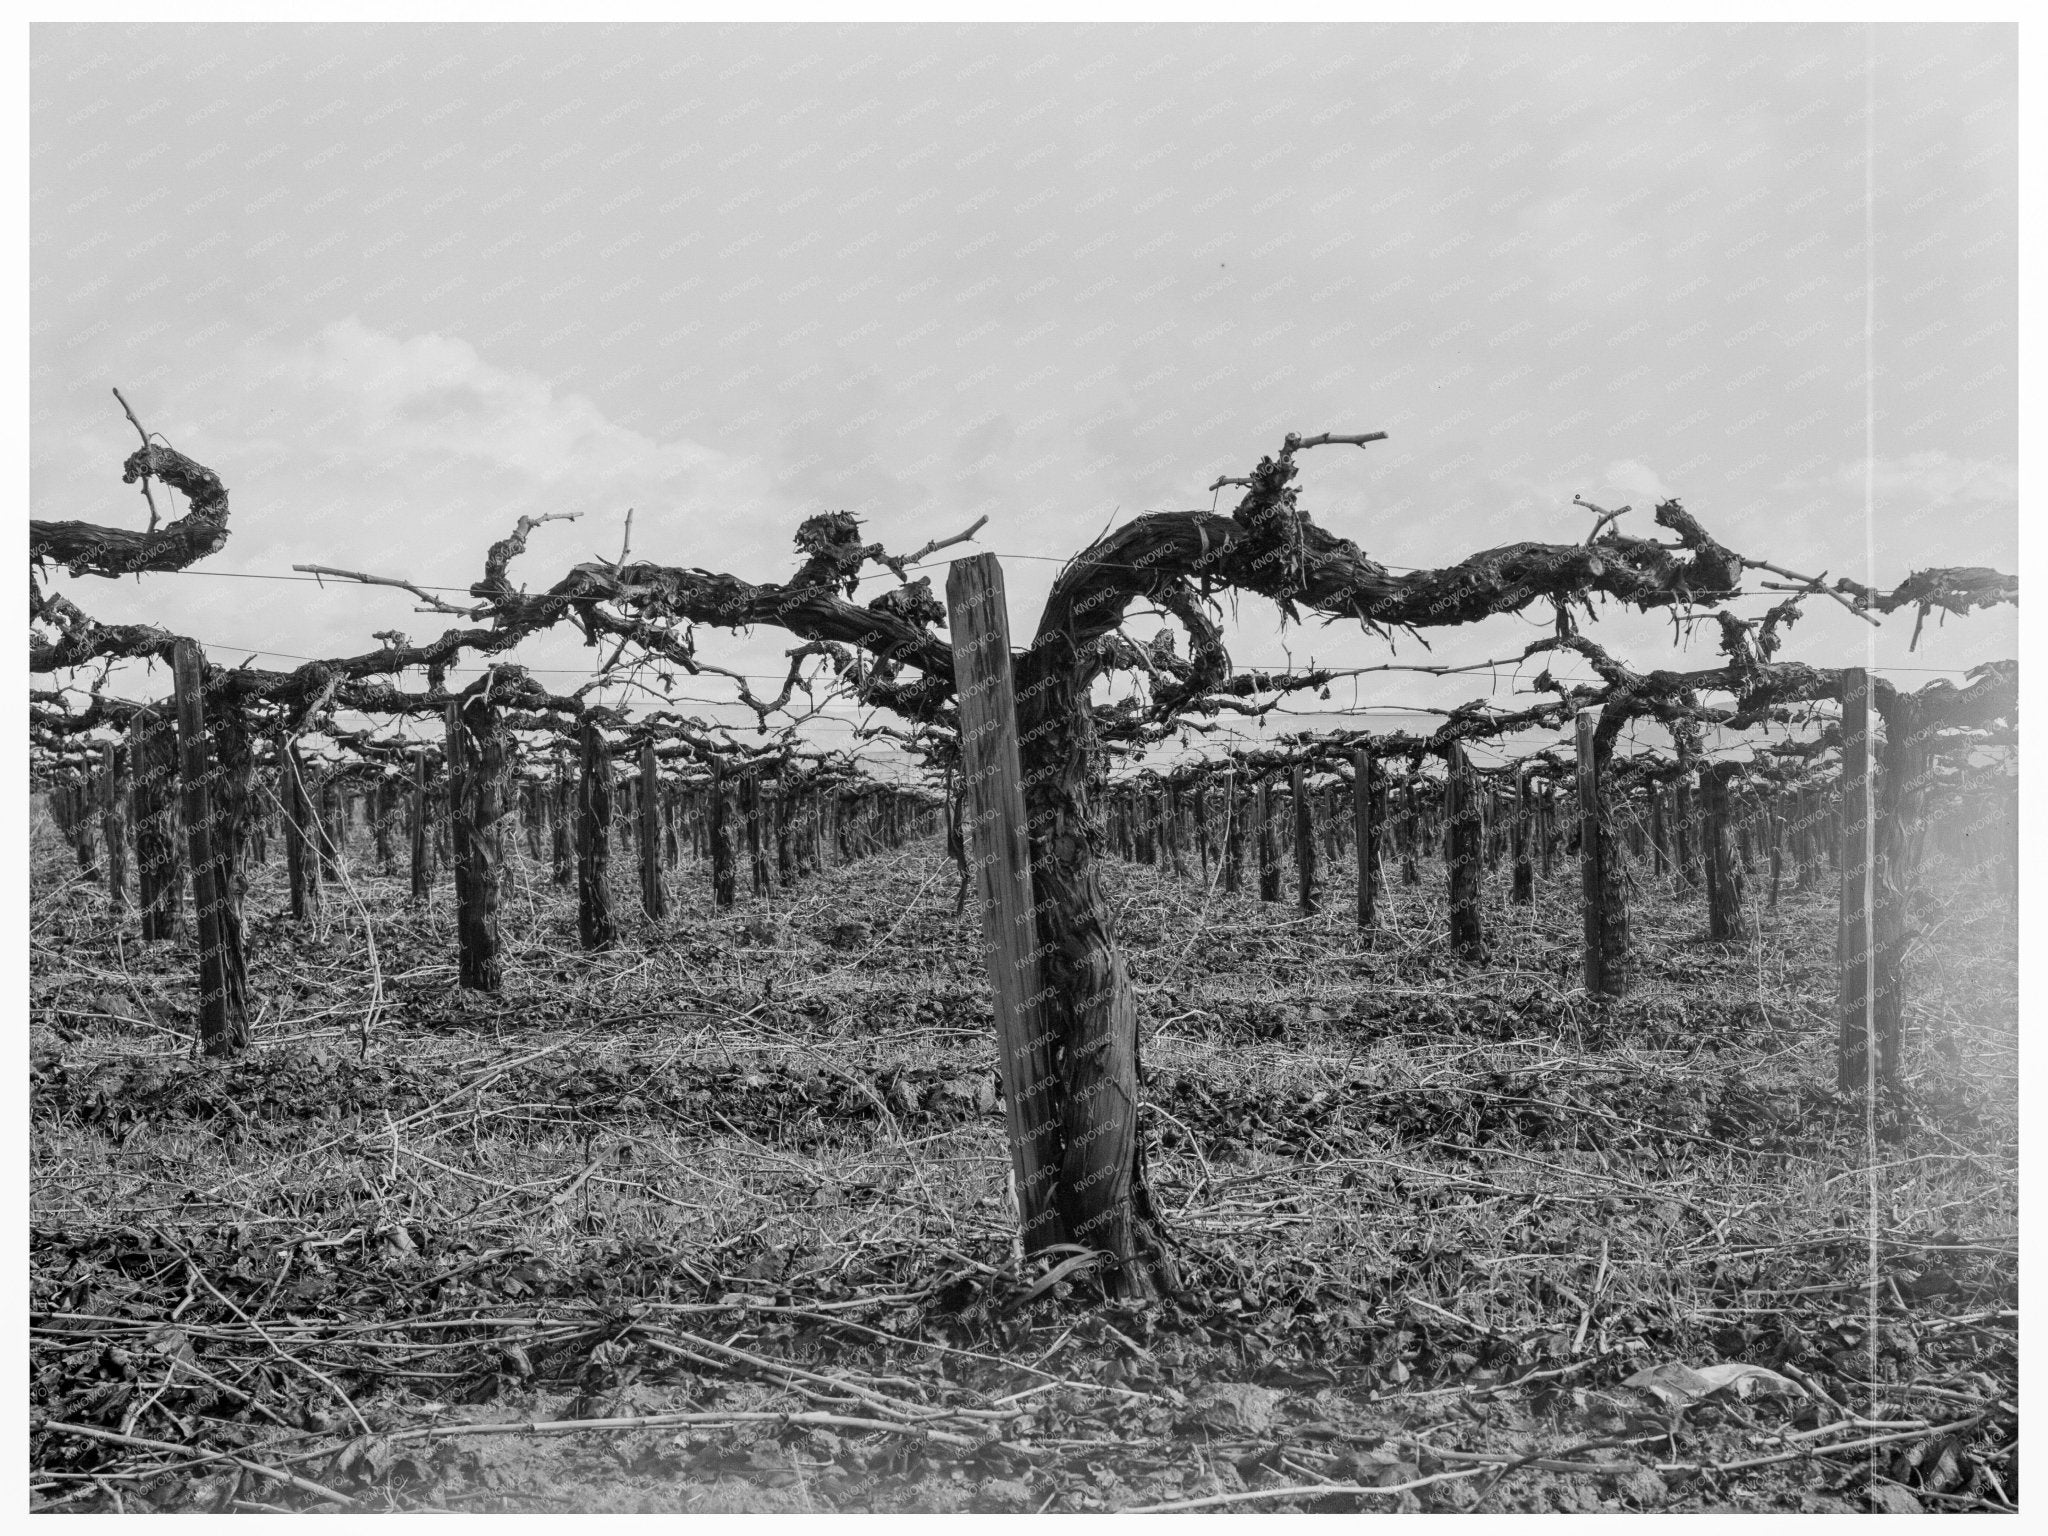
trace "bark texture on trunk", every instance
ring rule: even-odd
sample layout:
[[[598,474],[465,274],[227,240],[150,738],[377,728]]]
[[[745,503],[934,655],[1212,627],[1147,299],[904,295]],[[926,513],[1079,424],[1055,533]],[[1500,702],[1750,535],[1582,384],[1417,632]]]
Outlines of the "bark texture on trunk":
[[[459,966],[461,986],[494,993],[503,987],[498,916],[502,879],[502,821],[505,815],[506,740],[495,705],[479,694],[462,703],[452,723],[450,742],[460,741],[461,776],[456,814]]]
[[[1113,1296],[1138,1297],[1179,1289],[1178,1269],[1168,1252],[1144,1171],[1143,1137],[1138,1116],[1138,1004],[1123,956],[1111,937],[1111,914],[1098,876],[1093,771],[1094,723],[1086,701],[1091,674],[1066,651],[1067,636],[1041,628],[1037,644],[1067,664],[1050,666],[1036,690],[1020,690],[1018,720],[1044,985],[1043,1027],[1054,1040],[1058,1095],[1060,1176],[1056,1202],[1068,1240],[1101,1250],[1110,1256],[1102,1282]]]
[[[583,948],[590,950],[610,949],[617,941],[617,929],[612,916],[608,881],[610,824],[612,812],[611,758],[597,726],[585,723],[581,736],[578,814],[578,896],[579,936]]]
[[[1701,771],[1702,837],[1709,912],[1709,936],[1716,940],[1731,941],[1743,938],[1747,931],[1743,910],[1745,876],[1735,853],[1730,798],[1730,780],[1740,769],[1736,763],[1709,764]]]
[[[178,756],[175,729],[171,722],[153,709],[138,712],[130,734],[134,771],[134,820],[143,939],[157,941],[175,939],[181,924],[182,874],[177,795]]]
[[[1484,960],[1486,954],[1481,913],[1482,852],[1480,816],[1472,768],[1462,746],[1454,742],[1445,751],[1447,770],[1444,808],[1450,944],[1454,954],[1472,961]]]

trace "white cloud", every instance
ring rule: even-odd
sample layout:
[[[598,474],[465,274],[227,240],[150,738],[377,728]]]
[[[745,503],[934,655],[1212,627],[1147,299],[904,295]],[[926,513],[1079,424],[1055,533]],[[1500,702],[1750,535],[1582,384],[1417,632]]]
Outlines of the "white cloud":
[[[1605,485],[1637,499],[1637,506],[1642,509],[1659,501],[1671,499],[1673,493],[1656,471],[1636,458],[1610,462],[1604,473]]]
[[[686,441],[661,443],[612,423],[589,398],[559,390],[538,375],[496,367],[460,338],[431,334],[402,339],[370,329],[353,317],[328,325],[277,370],[303,391],[330,396],[338,410],[352,414],[360,441],[381,456],[409,451],[498,470],[545,487],[654,483],[682,493],[710,485],[731,474],[732,462],[714,450]]]
[[[2017,506],[2017,466],[2006,460],[1963,458],[1938,449],[1892,458],[1877,458],[1872,469],[1873,490],[1879,504],[1914,503],[1926,509],[1956,504]],[[1837,482],[1860,493],[1864,483],[1865,466],[1860,460],[1841,466]]]

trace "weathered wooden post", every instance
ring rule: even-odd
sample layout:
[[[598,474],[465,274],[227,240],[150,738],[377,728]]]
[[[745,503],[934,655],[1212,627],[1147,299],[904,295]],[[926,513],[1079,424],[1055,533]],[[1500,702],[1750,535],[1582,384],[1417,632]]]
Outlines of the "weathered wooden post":
[[[661,844],[659,782],[654,743],[650,737],[642,743],[639,755],[639,787],[638,810],[639,822],[638,855],[643,915],[658,922],[666,917],[666,904],[660,868]]]
[[[110,911],[118,916],[127,909],[127,846],[122,811],[123,790],[126,786],[125,751],[110,742],[101,746],[99,784],[103,839],[106,845],[107,885]]]
[[[612,917],[608,882],[609,836],[612,808],[611,761],[608,749],[596,725],[586,719],[581,728],[578,815],[578,902],[579,936],[583,948],[593,950],[609,949],[616,941],[617,931]]]
[[[1839,862],[1841,889],[1838,935],[1838,1089],[1844,1093],[1873,1089],[1878,1076],[1878,1035],[1875,1027],[1873,901],[1874,828],[1871,799],[1873,757],[1870,724],[1870,676],[1864,668],[1846,668],[1841,673],[1841,769]]]
[[[1369,747],[1360,745],[1353,748],[1353,814],[1358,875],[1356,900],[1358,925],[1361,930],[1370,931],[1376,927],[1379,877],[1379,815],[1376,764]]]
[[[1610,820],[1604,768],[1598,746],[1598,711],[1586,710],[1576,716],[1577,788],[1581,819],[1580,844],[1583,911],[1584,982],[1586,991],[1593,996],[1619,996],[1627,990],[1627,919],[1624,878],[1617,838]]]
[[[999,1064],[1023,1245],[1031,1253],[1064,1239],[1056,1202],[1061,1156],[1059,1114],[1050,1097],[1054,1083],[1051,1043],[1038,1025],[1041,987],[1033,881],[1018,743],[1004,582],[996,556],[987,553],[952,563],[946,587],[959,714],[966,827],[982,909],[985,958],[993,997]]]
[[[1472,961],[1486,957],[1481,912],[1482,857],[1480,820],[1472,767],[1461,744],[1454,741],[1445,748],[1446,778],[1444,808],[1450,942],[1455,954]]]
[[[184,811],[198,925],[200,971],[198,1021],[200,1045],[207,1056],[233,1056],[248,1048],[248,1024],[231,974],[236,965],[229,951],[233,938],[224,919],[225,892],[220,889],[209,791],[210,778],[204,707],[205,659],[197,643],[181,636],[174,644],[173,656]]]

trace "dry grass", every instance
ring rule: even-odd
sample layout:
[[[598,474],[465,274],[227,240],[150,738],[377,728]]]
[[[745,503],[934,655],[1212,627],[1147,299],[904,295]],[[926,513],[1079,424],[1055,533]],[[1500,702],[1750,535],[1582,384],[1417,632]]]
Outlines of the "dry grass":
[[[1567,880],[1518,909],[1489,880],[1489,964],[1450,961],[1437,935],[1440,874],[1388,890],[1383,933],[1360,940],[1344,867],[1315,917],[1118,865],[1109,878],[1143,1002],[1153,1180],[1185,1251],[1189,1294],[1143,1313],[1093,1307],[1016,1259],[973,914],[954,916],[954,872],[932,846],[881,855],[717,915],[694,867],[678,872],[680,914],[601,957],[576,950],[573,906],[520,857],[506,915],[506,992],[490,1000],[457,993],[446,885],[423,913],[356,848],[349,893],[313,933],[261,916],[251,926],[257,1053],[225,1069],[189,1059],[190,953],[137,944],[39,826],[32,917],[34,1383],[32,1453],[37,1499],[75,1508],[304,1506],[330,1496],[373,1507],[1090,1509],[1251,1495],[1261,1507],[1856,1507],[1913,1489],[1932,1508],[2016,1502],[2016,944],[2010,908],[1972,878],[1930,891],[1906,1057],[1909,1091],[1875,1127],[1831,1093],[1832,902],[1792,891],[1743,946],[1705,943],[1702,898],[1645,878],[1632,914],[1644,975],[1624,1003],[1596,1008],[1576,990],[1577,904]],[[1729,1359],[1797,1371],[1833,1404],[1708,1403],[1674,1427],[1622,1381],[1643,1366]],[[1281,1395],[1271,1424],[1200,1399],[1214,1383],[1262,1383]],[[282,909],[276,866],[258,872],[250,912]],[[869,929],[852,949],[826,942],[848,917]],[[1827,1446],[1892,1437],[1828,1461]]]

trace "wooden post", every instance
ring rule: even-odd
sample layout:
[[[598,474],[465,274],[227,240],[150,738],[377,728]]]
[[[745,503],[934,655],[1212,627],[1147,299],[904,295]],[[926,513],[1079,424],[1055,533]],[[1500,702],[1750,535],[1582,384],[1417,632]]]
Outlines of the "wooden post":
[[[1841,675],[1841,783],[1838,863],[1841,875],[1838,944],[1838,1088],[1844,1092],[1859,1092],[1872,1083],[1877,1048],[1874,988],[1873,878],[1874,828],[1871,799],[1873,757],[1870,724],[1870,676],[1864,668],[1846,668]]]
[[[200,971],[198,1022],[201,1048],[210,1057],[236,1056],[248,1046],[248,1023],[230,979],[234,964],[228,948],[234,942],[223,916],[227,892],[221,891],[213,847],[214,830],[210,802],[210,779],[204,703],[205,659],[197,642],[181,637],[174,644],[173,662],[182,771],[182,795],[198,925]]]
[[[1205,888],[1210,884],[1212,859],[1210,827],[1208,817],[1207,782],[1205,777],[1195,783],[1193,797],[1193,817],[1201,880]]]
[[[661,873],[660,784],[654,745],[651,738],[642,743],[639,756],[639,788],[638,811],[639,825],[638,854],[643,914],[652,921],[660,921],[666,917],[666,905]]]
[[[1481,909],[1482,854],[1480,845],[1481,828],[1472,768],[1461,744],[1453,741],[1446,749],[1445,846],[1450,915],[1450,944],[1455,954],[1470,960],[1482,960],[1485,956]]]
[[[1316,886],[1316,847],[1311,800],[1306,783],[1305,765],[1295,764],[1292,770],[1291,789],[1294,814],[1294,836],[1299,910],[1306,915],[1316,913],[1319,904]]]
[[[581,729],[578,832],[578,896],[579,938],[584,949],[606,950],[616,942],[617,932],[611,912],[608,878],[610,820],[612,811],[611,758],[596,724],[586,720]]]
[[[1581,820],[1580,837],[1583,913],[1585,991],[1595,996],[1619,996],[1627,989],[1627,940],[1625,894],[1618,841],[1610,822],[1597,743],[1598,712],[1586,709],[1576,717],[1577,786]]]
[[[117,915],[125,912],[127,905],[127,846],[122,813],[122,792],[127,775],[124,771],[126,753],[111,742],[101,747],[100,791],[103,839],[106,845],[107,885],[110,911]]]
[[[1051,1047],[1038,1025],[1041,984],[1033,881],[1018,743],[1004,581],[995,555],[984,554],[952,562],[946,588],[959,714],[966,829],[982,910],[985,959],[991,987],[1015,1190],[1025,1250],[1032,1253],[1062,1239],[1055,1197],[1060,1168],[1060,1128]]]
[[[1357,887],[1357,915],[1359,929],[1369,931],[1376,927],[1379,877],[1379,829],[1377,813],[1375,760],[1368,746],[1356,746],[1353,751],[1353,813],[1358,874]]]

